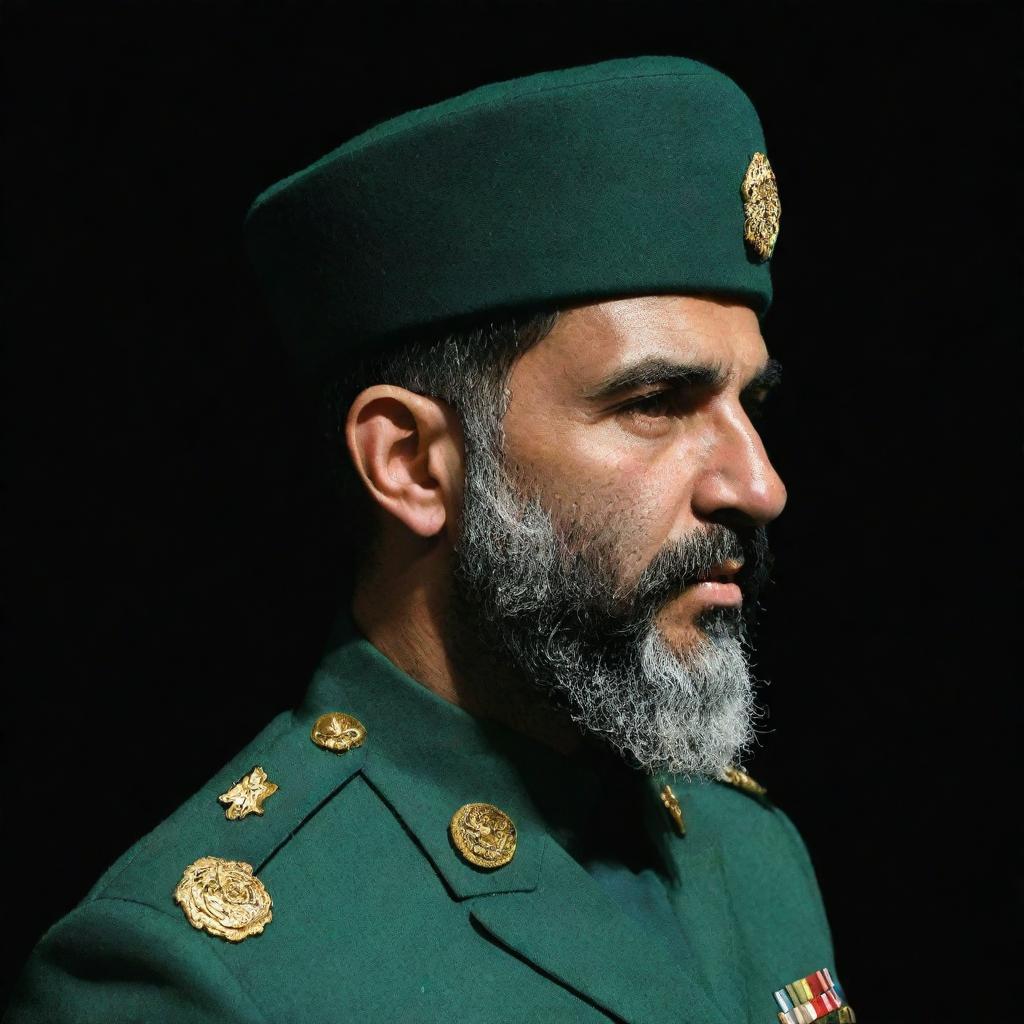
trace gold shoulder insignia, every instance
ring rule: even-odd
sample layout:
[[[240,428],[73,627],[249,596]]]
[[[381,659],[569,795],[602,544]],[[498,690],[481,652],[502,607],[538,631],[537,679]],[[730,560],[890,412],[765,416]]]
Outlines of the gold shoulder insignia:
[[[221,803],[227,805],[226,817],[231,820],[241,819],[252,813],[262,816],[264,812],[263,802],[278,790],[278,785],[269,780],[266,771],[260,766],[256,766],[234,786],[217,798]]]
[[[748,794],[760,798],[764,798],[767,792],[766,788],[757,783],[750,775],[730,765],[724,769],[719,777],[720,781],[739,789]]]
[[[196,928],[233,942],[238,942],[248,937],[260,934],[272,919],[272,899],[262,883],[254,874],[252,866],[248,863],[204,856],[187,867],[174,893],[174,899],[182,908],[191,924]]]
[[[686,834],[685,820],[680,803],[671,786],[666,784],[661,788],[660,797],[662,802],[673,822],[678,836],[683,838]]]
[[[319,717],[314,724],[310,736],[311,740],[319,747],[340,754],[359,747],[363,744],[367,734],[365,725],[353,716],[342,712],[330,712]]]

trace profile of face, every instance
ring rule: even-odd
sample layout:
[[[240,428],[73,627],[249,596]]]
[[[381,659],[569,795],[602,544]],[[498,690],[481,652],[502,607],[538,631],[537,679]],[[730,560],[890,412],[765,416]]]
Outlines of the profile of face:
[[[739,760],[752,739],[756,709],[748,661],[749,630],[770,562],[763,527],[781,513],[787,495],[755,428],[758,409],[778,375],[778,365],[769,359],[755,313],[745,305],[718,298],[672,295],[631,298],[580,306],[562,314],[551,333],[519,358],[510,373],[508,409],[496,437],[468,429],[462,514],[454,547],[450,628],[483,642],[539,687],[585,731],[603,739],[638,768],[712,777]]]

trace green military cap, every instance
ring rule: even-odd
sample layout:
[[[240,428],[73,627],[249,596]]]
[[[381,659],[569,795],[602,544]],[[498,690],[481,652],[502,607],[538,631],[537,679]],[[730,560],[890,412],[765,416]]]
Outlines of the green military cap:
[[[412,329],[463,321],[485,314],[638,294],[713,293],[734,296],[763,314],[772,299],[768,261],[778,228],[778,198],[758,116],[747,96],[725,75],[691,59],[665,56],[618,59],[495,83],[380,123],[263,192],[253,203],[246,220],[247,247],[301,376],[312,380],[327,367]]]

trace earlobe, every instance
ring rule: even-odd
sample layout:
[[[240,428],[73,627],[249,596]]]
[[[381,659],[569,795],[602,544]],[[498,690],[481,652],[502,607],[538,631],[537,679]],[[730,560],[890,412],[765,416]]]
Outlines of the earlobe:
[[[346,422],[346,443],[354,465],[372,499],[385,511],[419,537],[433,537],[450,525],[461,485],[461,434],[455,413],[442,401],[389,385],[376,385],[361,392],[351,406]]]

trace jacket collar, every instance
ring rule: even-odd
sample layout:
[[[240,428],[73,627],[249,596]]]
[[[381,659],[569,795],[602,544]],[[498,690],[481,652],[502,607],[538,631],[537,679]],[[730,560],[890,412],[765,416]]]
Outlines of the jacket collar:
[[[346,609],[337,616],[329,646],[333,647],[320,662],[299,713],[312,719],[332,709],[355,715],[367,729],[362,775],[407,827],[454,896],[461,899],[486,894],[534,890],[555,823],[586,814],[600,794],[600,782],[580,764],[502,726],[477,719],[433,693],[396,666],[361,633]],[[493,803],[511,818],[517,829],[517,848],[513,861],[498,870],[479,869],[464,862],[451,843],[448,830],[450,819],[459,806],[473,802]]]

